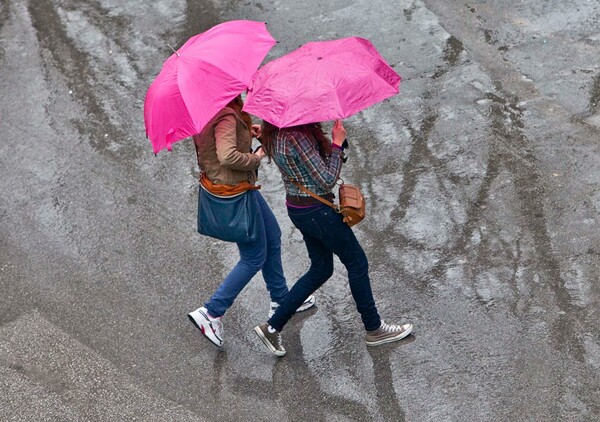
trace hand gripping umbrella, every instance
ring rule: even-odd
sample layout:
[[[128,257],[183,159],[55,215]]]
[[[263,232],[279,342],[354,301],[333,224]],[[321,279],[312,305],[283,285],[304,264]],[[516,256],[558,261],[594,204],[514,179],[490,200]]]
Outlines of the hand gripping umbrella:
[[[331,41],[308,43],[296,50],[268,63],[258,70],[254,76],[245,103],[244,110],[269,122],[278,127],[288,127],[303,124],[346,118],[364,109],[397,93],[401,78],[382,58],[370,41],[357,37],[350,37]]]
[[[164,148],[171,149],[172,143],[200,132],[212,117],[229,102],[247,88],[253,75],[268,52],[276,42],[266,29],[266,23],[260,22],[237,20],[223,23],[191,38],[165,61],[159,74],[149,87],[144,104],[144,118],[147,136],[151,142],[155,153]]]

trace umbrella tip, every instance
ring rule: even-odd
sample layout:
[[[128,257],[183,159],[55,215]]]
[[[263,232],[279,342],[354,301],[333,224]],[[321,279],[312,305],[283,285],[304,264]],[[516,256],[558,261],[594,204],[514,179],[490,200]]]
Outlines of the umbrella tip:
[[[167,47],[168,45],[174,53],[177,54],[178,58],[180,55],[169,43],[167,43]]]

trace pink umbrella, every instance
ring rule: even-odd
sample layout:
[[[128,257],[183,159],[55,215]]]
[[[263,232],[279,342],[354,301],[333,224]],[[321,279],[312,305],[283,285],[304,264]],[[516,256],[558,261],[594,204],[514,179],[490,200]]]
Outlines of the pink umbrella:
[[[222,23],[189,39],[185,44],[165,61],[160,73],[149,87],[144,104],[144,117],[147,136],[151,142],[155,153],[166,147],[170,150],[173,143],[200,132],[209,120],[230,101],[247,88],[253,75],[268,52],[276,42],[267,30],[266,23],[240,20]]]
[[[302,124],[346,118],[399,92],[398,88],[401,78],[382,58],[370,41],[356,36],[332,41],[308,43],[296,50],[265,65],[255,74],[243,109],[279,127],[288,127]]]

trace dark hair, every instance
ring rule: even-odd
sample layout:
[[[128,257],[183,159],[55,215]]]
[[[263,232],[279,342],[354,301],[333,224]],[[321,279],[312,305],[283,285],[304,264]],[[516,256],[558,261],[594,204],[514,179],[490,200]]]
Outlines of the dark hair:
[[[263,120],[261,131],[261,135],[260,140],[262,148],[268,158],[269,162],[272,158],[274,154],[274,141],[279,131],[279,128],[268,122]]]
[[[227,107],[233,108],[247,126],[250,133],[251,133],[252,119],[250,115],[246,112],[242,110],[244,104],[242,99],[241,94],[237,96],[227,104]]]
[[[332,150],[331,141],[325,134],[320,123],[315,123],[300,125],[288,128],[279,128],[266,121],[263,121],[261,136],[261,142],[263,150],[270,160],[274,154],[274,141],[280,131],[289,131],[294,130],[302,132],[310,138],[314,140],[318,147],[319,153],[324,160],[328,160]]]

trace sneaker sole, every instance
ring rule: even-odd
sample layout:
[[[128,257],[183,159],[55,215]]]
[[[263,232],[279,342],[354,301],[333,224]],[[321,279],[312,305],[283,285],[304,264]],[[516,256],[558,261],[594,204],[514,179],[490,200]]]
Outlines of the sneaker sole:
[[[260,328],[257,326],[258,327],[254,327],[254,330],[258,336],[269,350],[271,353],[275,355],[280,357],[285,355],[286,352],[277,350],[269,341],[265,336]]]
[[[398,336],[388,338],[377,341],[372,342],[366,341],[367,346],[375,346],[401,340],[411,334],[413,329],[413,328],[412,324],[408,329],[398,334]]]
[[[194,317],[193,312],[188,314],[188,318],[194,325],[203,335],[206,338],[213,344],[218,347],[222,347],[223,343],[224,342],[215,337],[215,339],[211,338],[205,331],[204,327],[196,321]],[[220,340],[220,345],[219,343]]]

